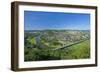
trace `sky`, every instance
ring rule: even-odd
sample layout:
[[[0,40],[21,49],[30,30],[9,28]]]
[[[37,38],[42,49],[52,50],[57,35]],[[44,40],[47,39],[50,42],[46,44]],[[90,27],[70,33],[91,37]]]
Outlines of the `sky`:
[[[24,30],[45,30],[49,29],[64,30],[90,30],[90,14],[76,13],[71,13],[57,12],[48,12],[34,11],[24,11]]]

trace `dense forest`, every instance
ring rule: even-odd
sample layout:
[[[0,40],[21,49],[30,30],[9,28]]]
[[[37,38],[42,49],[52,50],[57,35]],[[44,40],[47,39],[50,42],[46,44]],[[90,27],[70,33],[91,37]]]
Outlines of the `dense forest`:
[[[51,60],[55,60],[70,59],[83,59],[90,58],[90,31],[88,30],[25,30],[24,33],[24,56],[25,54],[24,59],[26,61],[38,61]]]

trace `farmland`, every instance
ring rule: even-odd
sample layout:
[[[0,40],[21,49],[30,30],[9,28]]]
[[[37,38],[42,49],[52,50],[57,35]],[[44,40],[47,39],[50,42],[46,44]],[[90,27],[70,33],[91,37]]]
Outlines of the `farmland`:
[[[24,33],[24,50],[25,48],[24,53],[25,57],[24,58],[25,61],[37,61],[52,60],[58,60],[67,59],[65,60],[70,59],[83,59],[90,58],[90,31],[88,30],[25,30]]]

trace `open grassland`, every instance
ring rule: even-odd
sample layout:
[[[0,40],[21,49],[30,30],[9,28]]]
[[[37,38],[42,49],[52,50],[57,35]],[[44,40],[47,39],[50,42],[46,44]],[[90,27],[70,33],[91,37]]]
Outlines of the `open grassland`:
[[[85,41],[80,43],[67,48],[66,49],[62,51],[61,56],[62,59],[81,59],[90,58],[90,44],[89,40]]]

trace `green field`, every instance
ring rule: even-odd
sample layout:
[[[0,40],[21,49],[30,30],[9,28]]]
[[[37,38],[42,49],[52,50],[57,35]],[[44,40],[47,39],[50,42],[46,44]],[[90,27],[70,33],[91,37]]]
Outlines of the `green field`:
[[[61,58],[64,59],[81,59],[90,58],[90,43],[88,39],[87,41],[85,41],[76,45],[74,45],[70,47],[65,50],[64,49],[61,53]]]
[[[29,49],[31,48],[25,48],[25,58],[24,56],[25,59],[23,60],[28,61],[36,61],[51,60],[55,60],[70,59],[83,59],[90,58],[90,42],[91,41],[87,40],[86,41],[79,43],[75,45],[69,47],[62,50],[57,50],[47,49],[43,48],[45,49],[38,49],[37,47],[33,48]]]

